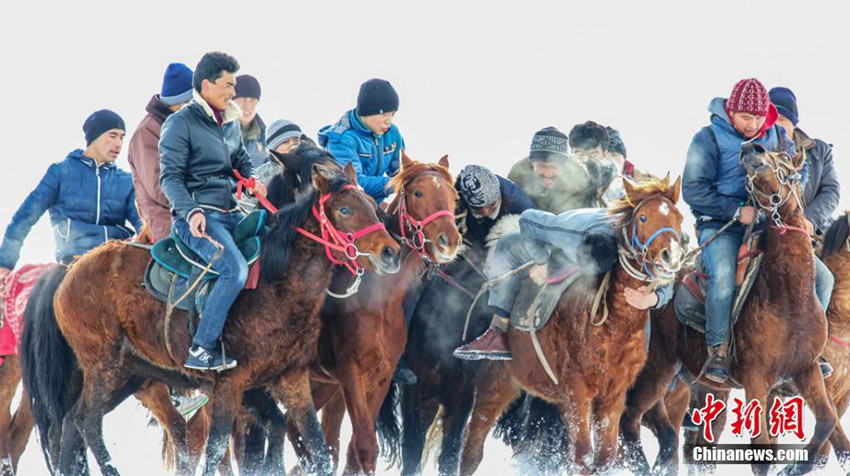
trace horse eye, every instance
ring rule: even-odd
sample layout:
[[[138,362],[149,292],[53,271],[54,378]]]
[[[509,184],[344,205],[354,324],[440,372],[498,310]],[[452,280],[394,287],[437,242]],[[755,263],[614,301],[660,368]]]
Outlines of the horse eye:
[[[645,215],[641,215],[640,218],[641,223],[646,223],[647,221],[647,216]]]
[[[418,190],[415,190],[413,194],[415,198],[422,198],[423,196],[422,192]]]
[[[339,213],[343,215],[349,215],[350,213],[350,209],[347,207],[342,207],[339,209]]]

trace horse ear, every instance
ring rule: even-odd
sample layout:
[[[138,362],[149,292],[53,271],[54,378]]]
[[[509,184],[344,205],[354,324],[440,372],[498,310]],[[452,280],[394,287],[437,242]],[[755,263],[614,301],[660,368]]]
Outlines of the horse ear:
[[[805,154],[801,151],[794,156],[790,161],[795,170],[799,172],[803,170],[804,165],[805,161]]]
[[[344,168],[344,173],[346,177],[350,182],[356,186],[358,185],[357,180],[357,174],[352,162],[348,162]]]
[[[438,161],[438,165],[448,170],[449,168],[449,164],[448,155],[446,154]]]
[[[276,160],[282,164],[286,170],[296,171],[300,169],[301,161],[301,157],[295,154],[288,153],[286,154],[282,154],[272,149],[268,151],[273,157]]]
[[[681,176],[678,176],[676,180],[672,186],[667,189],[666,195],[671,201],[674,205],[677,203],[680,195],[681,185]],[[668,177],[669,179],[669,172]]]
[[[636,202],[633,199],[637,186],[632,180],[625,176],[622,177],[624,190],[628,201],[633,204]]]
[[[670,172],[668,171],[666,175],[662,180],[662,182],[665,186],[665,187],[669,188],[670,184]]]
[[[409,157],[404,149],[402,149],[401,154],[401,169],[403,170],[413,164],[413,160],[409,158]]]
[[[323,194],[329,193],[330,189],[330,180],[333,174],[333,172],[327,166],[320,164],[314,164],[312,167],[311,177],[314,188],[318,191]]]

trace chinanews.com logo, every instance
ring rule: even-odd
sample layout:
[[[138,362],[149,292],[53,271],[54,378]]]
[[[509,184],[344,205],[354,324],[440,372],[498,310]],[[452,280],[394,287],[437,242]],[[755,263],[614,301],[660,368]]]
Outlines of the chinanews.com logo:
[[[776,396],[766,414],[760,402],[756,400],[744,401],[738,398],[732,398],[731,412],[733,419],[731,426],[733,436],[740,438],[755,438],[766,432],[773,438],[789,435],[798,440],[801,444],[768,445],[738,444],[715,445],[715,436],[711,425],[727,408],[726,402],[716,399],[713,394],[708,393],[703,407],[694,410],[691,416],[693,422],[701,427],[702,436],[707,445],[698,445],[691,448],[694,461],[719,464],[792,463],[808,460],[808,451],[802,443],[805,438],[802,419],[804,403],[803,397],[797,396],[783,400]]]

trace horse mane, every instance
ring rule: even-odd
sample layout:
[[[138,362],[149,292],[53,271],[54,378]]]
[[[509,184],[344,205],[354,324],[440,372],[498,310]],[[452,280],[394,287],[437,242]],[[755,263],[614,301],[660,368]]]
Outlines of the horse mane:
[[[617,226],[622,227],[630,223],[635,206],[645,200],[665,195],[670,190],[670,184],[666,181],[660,180],[654,177],[635,183],[633,186],[631,197],[621,198],[610,205],[607,211],[608,215],[614,217],[617,221]]]
[[[261,276],[265,282],[272,282],[282,277],[285,272],[289,267],[295,240],[299,234],[295,228],[302,227],[311,214],[313,206],[317,203],[320,196],[318,191],[311,189],[310,193],[300,195],[291,203],[281,208],[275,216],[276,220],[271,220],[268,229],[262,238],[261,255]],[[341,174],[330,178],[329,184],[331,193],[336,193],[344,186],[351,183]]]
[[[302,143],[297,149],[289,154],[299,165],[298,169],[284,167],[283,172],[274,176],[268,184],[268,200],[278,208],[294,202],[297,194],[307,188],[303,184],[311,185],[312,166],[316,164],[338,164],[331,153],[308,143]]]
[[[413,178],[418,176],[423,173],[434,172],[440,175],[454,186],[454,179],[448,169],[436,163],[424,163],[412,161],[409,165],[403,166],[400,172],[396,176],[392,177],[389,183],[393,188],[396,194],[400,193],[403,186],[409,183]]]
[[[850,221],[847,212],[839,218],[834,220],[826,232],[823,239],[822,256],[827,257],[837,253],[846,247],[847,241],[850,236]]]

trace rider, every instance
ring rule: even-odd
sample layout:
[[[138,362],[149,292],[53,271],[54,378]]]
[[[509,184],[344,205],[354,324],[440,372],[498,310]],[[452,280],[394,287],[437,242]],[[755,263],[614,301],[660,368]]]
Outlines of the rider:
[[[155,94],[146,105],[146,114],[131,137],[128,149],[128,158],[135,188],[138,208],[151,236],[152,241],[157,241],[168,236],[171,230],[171,217],[168,201],[160,188],[160,159],[158,149],[158,144],[161,133],[162,124],[167,117],[178,110],[192,99],[192,70],[186,65],[179,63],[170,63],[166,69],[160,94]]]
[[[358,184],[371,196],[380,202],[392,192],[388,185],[390,178],[398,172],[400,163],[401,151],[405,148],[404,141],[397,127],[392,123],[399,106],[399,96],[388,81],[376,78],[368,80],[361,85],[358,96],[356,108],[345,113],[336,124],[323,127],[319,132],[319,145],[326,148],[342,166],[350,162],[355,168]]]
[[[141,229],[142,223],[135,206],[135,197],[131,175],[114,164],[121,150],[126,130],[124,122],[119,115],[105,108],[88,116],[83,126],[87,148],[74,150],[62,161],[50,165],[40,182],[20,206],[6,230],[0,251],[0,279],[5,278],[16,265],[25,239],[44,212],[48,210],[56,244],[55,258],[59,263],[68,264],[79,256],[111,239],[123,240],[133,236],[134,231],[126,226],[128,222],[137,231]]]
[[[259,82],[254,76],[243,74],[236,78],[235,94],[233,101],[243,110],[240,119],[242,140],[255,168],[265,162],[267,155],[267,141],[266,126],[257,111],[261,96],[261,88]]]
[[[706,337],[708,345],[708,358],[705,369],[706,378],[718,382],[725,382],[729,375],[727,338],[735,286],[736,260],[747,225],[758,219],[758,210],[747,203],[749,196],[745,186],[746,172],[739,160],[743,141],[758,143],[769,150],[783,150],[793,155],[793,145],[781,126],[775,125],[778,111],[770,101],[767,90],[757,79],[751,78],[736,82],[728,99],[716,98],[710,102],[711,124],[701,129],[693,138],[687,156],[683,178],[683,198],[690,205],[697,222],[698,241],[701,245],[715,237],[702,251],[702,257],[708,276],[708,289],[706,295]],[[738,221],[722,234],[715,236],[722,226],[733,218]],[[819,290],[818,295],[822,302],[828,303],[827,290]],[[822,274],[826,266],[817,266],[818,274]],[[807,172],[804,168],[802,180],[805,184]]]
[[[520,232],[508,235],[498,241],[492,257],[488,261],[485,271],[487,278],[491,280],[504,275],[532,259],[537,264],[528,272],[537,283],[545,280],[547,273],[547,262],[553,249],[561,250],[570,263],[577,265],[591,273],[606,273],[617,259],[617,243],[616,236],[620,231],[612,217],[602,208],[583,208],[565,212],[559,215],[534,209],[523,212],[520,221]],[[456,357],[467,360],[489,359],[494,360],[512,360],[507,338],[510,313],[523,280],[520,274],[512,274],[490,290],[488,304],[496,310],[488,330],[471,343],[458,347],[454,353]],[[667,303],[672,295],[672,285],[665,285],[650,293],[643,287],[636,289],[626,288],[625,299],[632,306],[638,309],[657,308]]]
[[[267,155],[264,162],[254,169],[254,177],[268,187],[273,177],[283,172],[283,164],[275,154],[288,154],[294,151],[306,138],[298,125],[288,120],[278,119],[271,123],[267,130]],[[239,205],[243,212],[250,212],[257,208],[258,200],[254,197],[243,195],[239,200]]]
[[[232,231],[243,216],[238,210],[233,193],[235,185],[234,168],[246,179],[254,175],[251,160],[242,143],[240,123],[241,109],[232,101],[239,65],[235,58],[221,52],[212,52],[204,55],[196,67],[193,80],[193,102],[167,118],[163,126],[159,147],[161,158],[161,186],[171,205],[174,230],[181,240],[204,259],[220,274],[217,282],[210,293],[185,364],[186,368],[220,370],[235,367],[236,361],[228,356],[226,362],[216,346],[229,310],[247,280],[248,268],[246,261],[233,240]],[[252,191],[265,197],[265,186],[258,181]],[[222,246],[219,258],[213,259]]]

